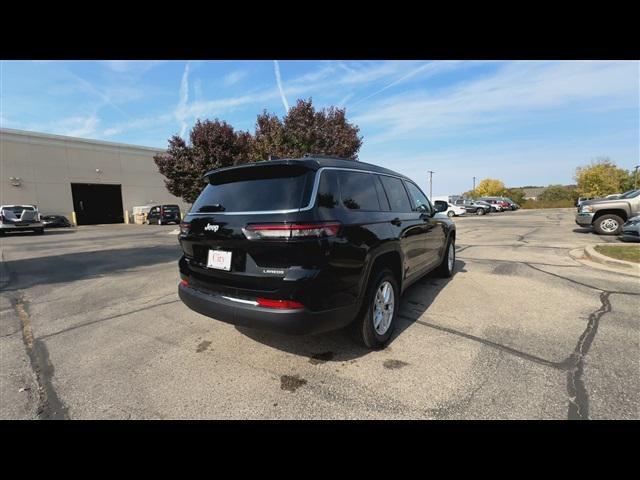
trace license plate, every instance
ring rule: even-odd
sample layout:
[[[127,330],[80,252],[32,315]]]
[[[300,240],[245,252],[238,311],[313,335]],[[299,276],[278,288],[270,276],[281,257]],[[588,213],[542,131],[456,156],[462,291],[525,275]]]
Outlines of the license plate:
[[[223,270],[230,271],[231,265],[232,252],[216,250],[209,250],[208,254],[207,267],[217,269]]]

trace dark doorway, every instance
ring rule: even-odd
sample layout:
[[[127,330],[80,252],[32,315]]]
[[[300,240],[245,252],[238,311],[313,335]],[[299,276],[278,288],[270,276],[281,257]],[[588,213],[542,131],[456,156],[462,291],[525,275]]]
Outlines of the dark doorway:
[[[74,209],[78,225],[104,224],[113,223],[123,223],[124,219],[121,190],[121,185],[89,184],[76,184],[72,183],[71,185]]]

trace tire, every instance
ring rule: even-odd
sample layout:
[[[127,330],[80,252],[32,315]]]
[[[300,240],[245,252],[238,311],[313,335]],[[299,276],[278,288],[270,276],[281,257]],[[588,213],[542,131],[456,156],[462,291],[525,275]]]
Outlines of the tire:
[[[455,215],[456,214],[452,211],[448,211],[450,212],[447,212],[447,216],[450,218],[454,217]]]
[[[35,229],[34,232],[39,235],[45,234],[44,233],[44,228],[38,228],[40,229]]]
[[[447,245],[443,259],[440,265],[436,268],[435,273],[438,277],[445,278],[450,278],[453,274],[455,270],[455,240],[453,237],[447,244]]]
[[[353,324],[352,332],[357,343],[373,350],[383,349],[393,333],[400,304],[400,294],[396,278],[389,269],[384,268],[372,273],[363,302],[362,312]],[[390,316],[384,315],[389,309],[389,305],[384,306],[383,295],[386,291],[392,293],[392,297],[386,297],[392,301],[390,306],[391,312]],[[373,320],[375,315],[378,321]],[[376,312],[376,306],[380,307]],[[380,318],[375,314],[381,314]]]
[[[482,216],[480,215],[485,215],[485,213],[486,213],[484,209],[480,208],[476,210],[476,214]]]
[[[618,235],[622,231],[622,227],[624,220],[620,217],[616,215],[612,214],[606,214],[598,217],[594,220],[593,225],[597,233],[601,235]]]

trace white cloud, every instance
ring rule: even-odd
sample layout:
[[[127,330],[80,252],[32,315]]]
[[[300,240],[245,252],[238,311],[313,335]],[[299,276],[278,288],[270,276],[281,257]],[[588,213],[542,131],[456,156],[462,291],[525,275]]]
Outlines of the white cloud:
[[[460,85],[436,94],[425,91],[414,91],[393,96],[370,105],[352,120],[359,125],[382,128],[383,132],[367,140],[379,142],[402,138],[425,138],[462,132],[474,128],[500,124],[507,127],[514,118],[550,109],[572,106],[583,101],[583,108],[598,104],[611,108],[632,107],[638,103],[638,79],[637,62],[513,62],[502,68],[494,75]]]
[[[239,82],[247,76],[247,71],[242,70],[238,70],[230,73],[226,75],[223,79],[223,84],[226,86],[230,86],[234,85]]]

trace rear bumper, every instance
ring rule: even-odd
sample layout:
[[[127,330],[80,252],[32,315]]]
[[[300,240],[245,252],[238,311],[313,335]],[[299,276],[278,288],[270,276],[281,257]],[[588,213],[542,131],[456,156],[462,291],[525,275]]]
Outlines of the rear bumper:
[[[45,226],[40,222],[35,222],[27,225],[20,226],[9,223],[4,223],[0,224],[0,229],[4,231],[26,231],[43,228]]]
[[[592,224],[593,219],[594,215],[593,213],[577,213],[575,219],[576,224],[580,225],[581,226],[591,226]]]
[[[199,313],[230,324],[263,330],[267,330],[282,333],[298,335],[318,333],[340,329],[353,321],[357,313],[357,306],[352,306],[317,312],[306,309],[273,309],[256,306],[236,300],[232,300],[220,294],[199,291],[194,288],[180,284],[178,293],[181,300],[191,309]]]

